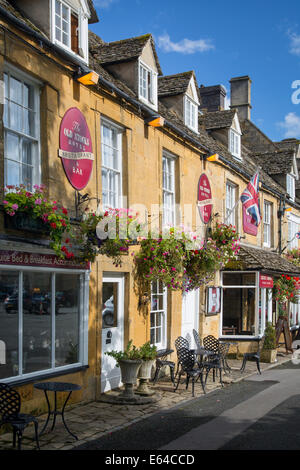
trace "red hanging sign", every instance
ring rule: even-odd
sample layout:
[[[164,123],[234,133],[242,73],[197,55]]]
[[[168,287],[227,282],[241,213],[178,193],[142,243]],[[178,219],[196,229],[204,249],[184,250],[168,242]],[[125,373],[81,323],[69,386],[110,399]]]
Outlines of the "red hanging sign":
[[[211,204],[212,198],[211,187],[207,176],[203,173],[199,178],[198,187],[198,208],[201,219],[204,224],[206,224],[210,221],[211,217],[212,209],[213,205]]]
[[[261,274],[260,273],[260,277],[259,284],[260,288],[273,288],[274,282],[273,284],[273,279],[272,277]]]
[[[67,177],[72,186],[79,191],[83,189],[87,185],[91,175],[93,165],[94,155],[92,149],[92,144],[90,132],[85,119],[80,110],[74,107],[67,110],[63,118],[60,126],[59,143],[59,157],[61,157],[63,166]]]

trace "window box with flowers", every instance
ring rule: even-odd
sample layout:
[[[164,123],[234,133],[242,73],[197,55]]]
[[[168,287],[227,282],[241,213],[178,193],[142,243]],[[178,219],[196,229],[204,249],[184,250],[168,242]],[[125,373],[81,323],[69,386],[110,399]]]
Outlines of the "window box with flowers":
[[[5,197],[3,201],[3,205],[5,213],[10,219],[15,229],[35,232],[40,232],[49,234],[50,240],[50,246],[60,258],[73,258],[74,254],[67,249],[66,244],[68,240],[64,237],[70,233],[71,227],[68,215],[68,211],[63,207],[59,207],[56,201],[51,201],[47,198],[44,185],[39,186],[37,185],[34,186],[34,191],[28,191],[24,185],[14,186],[9,185],[5,189]]]
[[[113,260],[113,264],[117,267],[122,265],[122,256],[128,254],[129,250],[129,246],[133,244],[133,240],[130,237],[129,231],[134,228],[136,232],[139,231],[139,224],[137,221],[138,214],[126,209],[110,209],[100,214],[92,212],[85,215],[80,223],[79,232],[77,242],[80,247],[80,257],[86,261],[94,261],[97,255],[103,255],[107,256]]]

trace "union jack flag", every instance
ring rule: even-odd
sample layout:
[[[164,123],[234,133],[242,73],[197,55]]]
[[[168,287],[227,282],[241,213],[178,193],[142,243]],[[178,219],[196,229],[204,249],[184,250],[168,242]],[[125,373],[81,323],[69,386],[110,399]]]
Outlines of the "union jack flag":
[[[259,226],[261,219],[261,214],[260,210],[258,192],[259,194],[259,176],[257,172],[252,178],[243,192],[240,198],[242,203],[245,208],[247,213],[252,216],[252,218],[254,225]]]

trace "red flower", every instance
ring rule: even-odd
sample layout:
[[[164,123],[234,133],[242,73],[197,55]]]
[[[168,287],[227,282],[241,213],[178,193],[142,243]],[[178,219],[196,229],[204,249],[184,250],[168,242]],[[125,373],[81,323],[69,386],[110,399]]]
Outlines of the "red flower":
[[[62,210],[63,214],[67,215],[68,213],[67,209],[63,208]]]
[[[53,223],[50,223],[50,226],[54,229],[58,228],[57,227],[57,226],[55,222],[51,222]]]

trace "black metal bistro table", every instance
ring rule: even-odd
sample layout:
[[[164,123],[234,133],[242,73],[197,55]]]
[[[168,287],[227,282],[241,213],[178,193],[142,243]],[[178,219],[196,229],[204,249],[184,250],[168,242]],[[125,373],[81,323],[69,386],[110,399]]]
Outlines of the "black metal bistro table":
[[[54,429],[56,421],[56,416],[61,415],[64,426],[68,433],[78,440],[77,436],[72,433],[69,429],[65,421],[64,417],[64,413],[66,405],[73,391],[81,390],[81,385],[71,383],[63,382],[43,382],[34,384],[34,388],[44,391],[48,407],[48,415],[44,426],[40,434],[41,435],[45,431],[49,421],[51,415],[53,415],[53,421],[51,431]],[[69,392],[67,397],[62,407],[61,411],[57,410],[57,392]],[[54,409],[52,412],[49,399],[47,392],[54,392]]]

